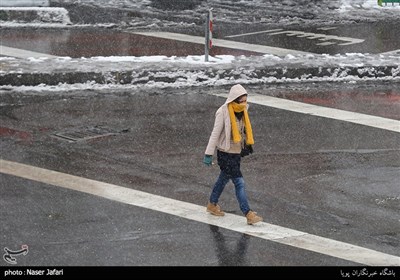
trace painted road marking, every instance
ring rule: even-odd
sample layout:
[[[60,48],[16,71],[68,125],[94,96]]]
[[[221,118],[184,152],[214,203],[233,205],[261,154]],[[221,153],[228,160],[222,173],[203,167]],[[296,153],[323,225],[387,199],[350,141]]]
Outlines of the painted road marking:
[[[329,41],[333,40],[338,41],[343,41],[346,43],[342,43],[338,44],[338,45],[342,46],[361,43],[365,41],[364,39],[360,39],[347,37],[342,37],[334,35],[330,35],[322,34],[307,32],[291,30],[286,30],[288,31],[280,31],[272,33],[268,33],[268,35],[272,36],[273,35],[277,35],[286,34],[286,36],[295,36],[301,38],[303,37],[309,39],[317,39],[323,41]]]
[[[299,38],[316,39],[320,40],[321,41],[329,41],[331,45],[336,43],[331,41],[333,40],[338,41],[343,41],[346,43],[340,43],[341,46],[354,44],[361,43],[365,41],[364,39],[359,39],[347,37],[341,37],[339,36],[322,34],[307,32],[291,30],[273,29],[274,30],[269,30],[254,32],[240,34],[227,36],[225,36],[229,38],[236,37],[240,37],[258,34],[267,33],[267,35],[271,36],[272,35],[277,35],[286,34],[286,36],[295,36]]]
[[[6,46],[0,45],[0,55],[3,56],[8,56],[22,58],[31,58],[29,57],[38,58],[43,57],[52,58],[56,58],[57,56],[50,55],[48,54],[35,52],[27,50],[20,49],[8,47]]]
[[[332,42],[325,42],[321,43],[317,43],[316,45],[325,46],[329,45],[333,45],[336,43]]]
[[[225,36],[225,38],[229,38],[240,37],[252,35],[267,33],[281,31],[284,29],[270,29],[272,30],[268,30],[253,32],[245,33],[241,34]]]
[[[251,94],[249,97],[248,102],[290,111],[316,116],[339,120],[372,127],[396,132],[400,132],[400,121],[376,116],[353,112],[332,108],[325,107],[279,98],[257,94]],[[213,94],[213,95],[226,98],[227,94]]]
[[[319,27],[321,28],[317,28],[317,30],[321,30],[325,31],[337,29],[337,27]]]
[[[127,204],[169,214],[183,218],[203,223],[217,226],[271,241],[327,255],[357,263],[374,266],[400,266],[400,257],[338,241],[271,224],[262,222],[252,226],[245,224],[245,217],[226,213],[225,217],[217,217],[206,213],[205,206],[201,206],[156,195],[116,185],[93,180],[72,175],[0,159],[0,172],[6,174],[23,178],[47,184],[65,188],[90,194]]]
[[[398,49],[396,50],[390,51],[382,53],[380,54],[387,55],[400,55],[400,49]]]
[[[226,40],[220,39],[213,39],[213,46],[228,48],[233,49],[238,49],[248,51],[261,53],[266,54],[271,54],[280,56],[284,56],[288,54],[311,54],[313,53],[294,50],[268,46],[252,44]],[[135,34],[160,38],[181,41],[193,43],[200,44],[204,45],[205,41],[204,37],[198,36],[193,36],[184,34],[165,32],[132,32]]]

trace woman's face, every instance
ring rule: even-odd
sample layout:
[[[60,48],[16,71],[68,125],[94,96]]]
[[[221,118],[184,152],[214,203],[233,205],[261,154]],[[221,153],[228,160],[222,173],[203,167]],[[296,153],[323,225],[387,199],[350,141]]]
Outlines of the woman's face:
[[[243,95],[234,100],[234,102],[238,103],[239,104],[247,102],[247,95]]]

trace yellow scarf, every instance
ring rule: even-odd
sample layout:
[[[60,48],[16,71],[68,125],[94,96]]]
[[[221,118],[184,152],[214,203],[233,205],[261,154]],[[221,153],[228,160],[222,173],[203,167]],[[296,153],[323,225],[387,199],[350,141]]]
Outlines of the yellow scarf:
[[[251,125],[247,110],[247,103],[243,103],[239,104],[234,102],[232,102],[228,104],[228,109],[231,123],[233,140],[236,144],[237,143],[241,141],[241,136],[237,125],[236,118],[234,112],[243,112],[245,130],[246,132],[246,144],[249,145],[253,145],[254,143],[253,134]]]

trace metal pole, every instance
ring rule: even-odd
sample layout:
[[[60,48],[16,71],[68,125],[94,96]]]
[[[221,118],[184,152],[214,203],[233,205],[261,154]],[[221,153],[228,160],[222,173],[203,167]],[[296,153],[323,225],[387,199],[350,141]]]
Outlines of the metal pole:
[[[210,60],[208,59],[209,53],[209,31],[210,33],[209,26],[210,14],[208,11],[207,13],[205,25],[205,61],[207,62]]]

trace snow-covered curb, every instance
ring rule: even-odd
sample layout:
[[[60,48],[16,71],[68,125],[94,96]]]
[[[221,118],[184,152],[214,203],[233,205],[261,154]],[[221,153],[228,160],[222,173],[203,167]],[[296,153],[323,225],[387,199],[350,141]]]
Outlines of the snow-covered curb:
[[[289,82],[348,81],[369,81],[379,79],[379,80],[394,81],[400,82],[400,66],[355,67],[350,67],[320,67],[298,68],[274,68],[270,67],[259,69],[242,67],[234,69],[192,69],[170,70],[142,69],[98,72],[94,71],[88,72],[77,71],[65,72],[41,73],[37,72],[31,73],[14,73],[0,74],[0,89],[5,86],[35,86],[44,85],[53,86],[61,84],[83,84],[87,83],[123,85],[150,86],[164,87],[168,86],[181,87],[187,87],[205,85],[213,85],[235,83],[239,82],[246,84],[269,83]]]
[[[70,25],[71,23],[68,12],[65,8],[47,7],[0,7],[0,24],[3,23],[3,26],[10,24],[23,24],[27,23],[31,24],[34,23],[55,24]]]
[[[34,58],[24,59],[5,57],[0,57],[0,86],[29,86],[90,83],[103,84],[148,86],[155,85],[162,87],[171,85],[181,87],[185,86],[212,85],[231,82],[252,83],[300,82],[307,81],[363,81],[376,79],[390,81],[400,81],[400,56],[395,53],[384,55],[352,54],[342,55],[289,55],[282,57],[271,55],[252,57],[223,55],[210,58],[210,62],[204,62],[204,56],[171,57],[161,56],[131,57],[107,57],[73,58],[66,57],[50,58]]]

